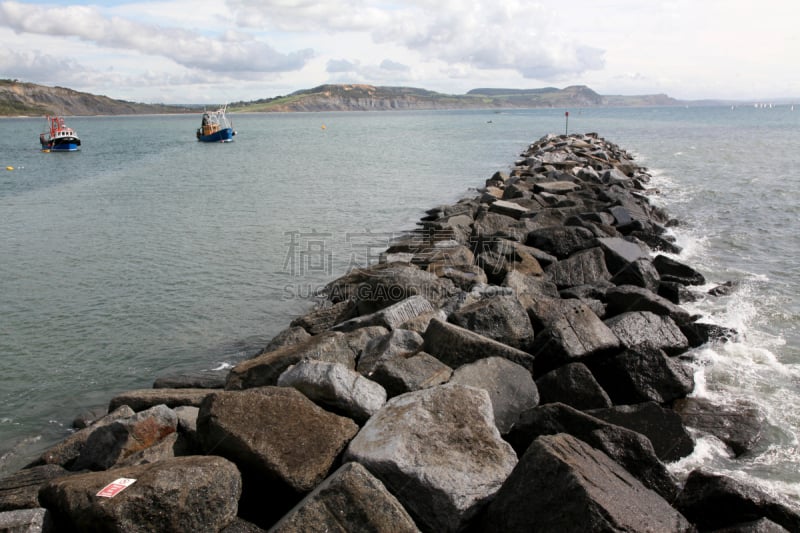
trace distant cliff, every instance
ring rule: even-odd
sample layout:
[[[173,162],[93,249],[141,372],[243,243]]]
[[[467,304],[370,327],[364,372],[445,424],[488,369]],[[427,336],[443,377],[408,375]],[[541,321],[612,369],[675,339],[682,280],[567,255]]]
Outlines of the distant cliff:
[[[668,105],[676,105],[680,102],[665,95],[612,96],[601,96],[587,86],[572,86],[561,89],[552,87],[537,89],[474,89],[463,95],[449,95],[423,89],[404,87],[384,87],[360,84],[324,85],[278,97],[231,104],[230,109],[234,111],[253,112],[334,111],[405,110],[456,109],[572,107]]]
[[[190,112],[188,108],[174,106],[142,104],[113,99],[60,87],[51,87],[9,80],[0,80],[0,116],[36,116],[49,114],[64,115],[111,115],[179,113]]]
[[[405,87],[375,86],[363,84],[328,84],[278,97],[232,103],[227,108],[232,112],[304,112],[329,111],[418,110],[533,108],[573,108],[607,106],[621,106],[674,105],[683,103],[665,95],[604,96],[585,86],[571,86],[561,89],[550,87],[535,89],[504,89],[492,88],[474,89],[463,95],[451,95],[418,88]],[[76,91],[60,87],[51,87],[9,80],[0,80],[0,116],[38,116],[47,114],[68,115],[110,115],[155,114],[197,112],[197,106],[176,106],[141,104]]]

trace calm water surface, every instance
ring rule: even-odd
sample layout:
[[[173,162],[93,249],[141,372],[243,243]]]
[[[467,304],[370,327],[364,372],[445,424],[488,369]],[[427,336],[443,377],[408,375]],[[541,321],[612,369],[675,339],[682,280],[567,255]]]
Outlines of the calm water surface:
[[[251,355],[311,304],[306,296],[353,265],[372,261],[396,232],[411,229],[427,208],[457,200],[498,170],[507,170],[529,143],[550,132],[564,132],[564,110],[234,115],[235,143],[202,145],[193,139],[199,116],[101,117],[68,119],[84,141],[80,153],[41,154],[36,143],[43,119],[0,119],[0,168],[15,167],[0,174],[0,355],[3,377],[0,387],[0,474],[12,471],[68,433],[73,417],[127,389],[150,387],[155,377],[174,372],[219,368]],[[798,444],[800,417],[800,319],[797,224],[800,157],[800,114],[785,107],[766,109],[720,107],[570,110],[570,132],[594,131],[632,152],[655,176],[653,184],[662,194],[653,199],[686,224],[675,232],[685,252],[678,258],[702,270],[712,285],[731,279],[742,288],[726,298],[706,298],[690,307],[708,320],[737,328],[742,337],[735,342],[696,350],[697,395],[721,401],[744,398],[758,402],[768,417],[767,433],[755,453],[735,460],[715,439],[700,438],[694,455],[669,467],[680,477],[699,464],[752,481],[779,495],[800,502]]]

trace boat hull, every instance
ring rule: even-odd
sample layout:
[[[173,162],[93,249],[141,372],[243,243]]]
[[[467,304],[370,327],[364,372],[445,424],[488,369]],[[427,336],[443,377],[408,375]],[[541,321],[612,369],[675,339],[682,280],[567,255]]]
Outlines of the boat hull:
[[[233,139],[234,133],[232,128],[224,128],[207,135],[202,135],[202,133],[198,131],[197,137],[199,141],[204,142],[231,142]]]
[[[72,138],[74,139],[61,139],[54,141],[41,141],[42,150],[58,152],[69,152],[78,151],[80,146],[80,140]]]

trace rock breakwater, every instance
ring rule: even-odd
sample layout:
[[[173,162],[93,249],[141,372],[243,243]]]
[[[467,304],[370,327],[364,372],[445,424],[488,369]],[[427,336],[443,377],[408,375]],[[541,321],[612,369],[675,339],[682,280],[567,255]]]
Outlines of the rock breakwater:
[[[666,228],[677,223],[649,200],[651,175],[624,150],[594,134],[545,137],[529,146],[508,172],[495,172],[475,196],[428,210],[416,230],[390,245],[380,263],[351,271],[326,286],[324,302],[295,320],[260,353],[214,379],[202,376],[157,380],[153,389],[125,392],[110,400],[107,413],[53,447],[26,468],[0,482],[0,530],[21,531],[377,531],[381,532],[652,531],[800,531],[800,512],[733,479],[698,469],[682,484],[665,466],[692,453],[696,431],[712,433],[743,455],[758,441],[761,421],[750,405],[727,411],[689,396],[694,388],[691,347],[724,340],[737,332],[704,322],[681,307],[706,282],[700,272],[674,259],[679,250]]]

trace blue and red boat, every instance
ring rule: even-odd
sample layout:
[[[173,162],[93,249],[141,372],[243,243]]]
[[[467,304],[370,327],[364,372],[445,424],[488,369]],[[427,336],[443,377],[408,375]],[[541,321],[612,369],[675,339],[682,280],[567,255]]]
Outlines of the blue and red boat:
[[[226,116],[226,105],[215,111],[205,111],[203,114],[201,127],[197,129],[196,135],[198,140],[202,142],[229,142],[233,141],[233,136],[237,133],[233,130],[232,125]]]
[[[58,152],[67,151],[65,152],[77,151],[81,144],[80,139],[72,128],[66,126],[64,118],[59,116],[47,116],[48,130],[40,134],[40,141],[43,151],[48,152],[54,151]]]

